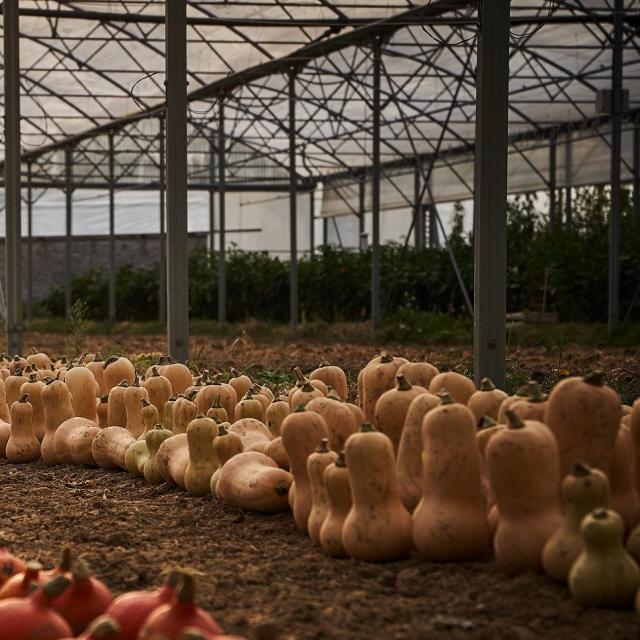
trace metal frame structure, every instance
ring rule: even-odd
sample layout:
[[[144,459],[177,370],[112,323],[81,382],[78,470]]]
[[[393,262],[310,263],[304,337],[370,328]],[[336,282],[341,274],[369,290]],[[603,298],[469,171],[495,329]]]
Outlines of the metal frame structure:
[[[460,0],[368,0],[354,4],[333,0],[245,0],[241,13],[225,0],[123,2],[121,11],[97,2],[23,0],[19,3],[7,0],[2,5],[4,28],[5,108],[4,168],[7,214],[7,252],[8,350],[19,345],[21,318],[19,263],[19,187],[66,190],[70,222],[74,189],[109,189],[110,232],[113,237],[114,192],[127,189],[160,190],[161,273],[166,264],[168,300],[164,307],[165,282],[160,281],[161,321],[168,310],[169,350],[184,359],[188,348],[188,315],[186,259],[186,189],[202,189],[218,196],[219,297],[218,319],[225,322],[225,194],[234,191],[279,191],[290,194],[291,263],[291,322],[298,322],[296,205],[298,193],[314,191],[317,183],[354,185],[360,234],[364,233],[365,193],[370,193],[372,261],[371,314],[374,327],[382,321],[379,267],[381,180],[394,184],[394,169],[413,166],[417,188],[402,196],[414,212],[411,230],[425,240],[424,202],[429,202],[429,239],[439,226],[444,246],[448,244],[433,195],[432,176],[438,163],[445,164],[475,194],[476,256],[476,376],[490,374],[500,381],[504,365],[503,238],[507,147],[526,160],[526,144],[548,145],[556,167],[547,179],[552,211],[557,212],[555,177],[558,161],[554,141],[563,135],[586,130],[607,140],[611,127],[611,184],[620,184],[620,131],[638,121],[637,103],[624,104],[622,87],[640,81],[639,0],[603,0],[599,6],[579,0],[516,1]],[[610,328],[615,330],[619,313],[617,295],[620,204],[614,198],[611,231]],[[593,94],[606,86],[612,88],[612,114],[593,113]],[[476,149],[476,185],[464,181],[456,164]],[[555,41],[544,34],[570,28],[582,34],[579,43]],[[18,35],[32,53],[20,67],[18,60]],[[640,193],[640,161],[633,162],[635,193]],[[116,317],[113,279],[110,283],[110,320]],[[555,56],[575,54],[576,64],[559,64]],[[165,171],[167,196],[166,259],[164,211]],[[495,11],[495,25],[482,21]],[[487,59],[501,70],[487,72]],[[327,240],[328,224],[324,219],[323,242]]]

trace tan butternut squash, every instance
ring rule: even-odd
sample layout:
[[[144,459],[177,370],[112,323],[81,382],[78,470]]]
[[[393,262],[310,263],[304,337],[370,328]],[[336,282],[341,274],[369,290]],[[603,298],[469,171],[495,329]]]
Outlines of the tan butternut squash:
[[[151,375],[145,379],[143,385],[147,392],[149,401],[156,407],[161,422],[163,422],[164,406],[173,393],[171,383],[168,378],[159,374],[157,365],[151,368]]]
[[[400,501],[395,473],[395,462],[393,445],[389,437],[382,433],[373,431],[371,426],[365,423],[360,432],[353,434],[346,442],[345,455],[352,495],[352,506],[344,522],[342,533],[342,543],[347,554],[354,559],[371,562],[381,562],[397,560],[408,556],[412,548],[412,518]]]
[[[290,470],[290,465],[288,457],[282,441],[282,437],[278,436],[269,442],[264,453],[274,460],[279,467],[286,470]]]
[[[97,410],[98,426],[102,429],[108,427],[108,395],[103,395],[98,399]]]
[[[35,365],[36,369],[50,370],[52,367],[52,362],[49,356],[45,353],[38,350],[34,347],[32,347],[32,351],[26,358],[26,363],[30,365]]]
[[[428,391],[422,387],[413,386],[407,381],[403,374],[398,374],[396,378],[396,386],[382,394],[377,401],[374,412],[374,425],[376,429],[389,436],[394,446],[394,451],[397,452],[404,425],[406,414],[413,400],[418,396]]]
[[[172,423],[173,427],[172,431],[177,434],[180,433],[186,433],[187,425],[196,417],[198,410],[192,399],[195,397],[195,393],[190,393],[189,395],[178,397],[174,403],[172,409]]]
[[[144,477],[144,471],[146,463],[149,457],[149,451],[145,436],[144,438],[135,440],[128,448],[125,454],[125,467],[131,474],[137,477]]]
[[[108,358],[102,363],[103,373],[103,379],[105,387],[107,393],[124,379],[129,385],[133,384],[137,377],[133,364],[126,358],[113,355]]]
[[[388,354],[383,352],[380,356],[373,358],[366,366],[359,377],[359,395],[365,419],[368,422],[373,423],[375,418],[374,413],[376,404],[380,396],[386,391],[393,388],[395,381],[395,377],[400,366],[409,362],[405,358],[393,357]]]
[[[258,385],[254,385],[251,390],[254,399],[258,401],[262,406],[263,416],[267,415],[266,414],[267,407],[271,404],[271,400],[265,395],[261,393],[261,387]],[[267,420],[263,417],[263,423]]]
[[[596,508],[608,508],[610,496],[609,480],[600,470],[590,468],[586,465],[578,463],[562,482],[562,495],[563,517],[562,522],[546,543],[543,551],[542,562],[544,570],[550,577],[559,582],[566,583],[573,564],[583,550],[583,545],[580,529],[581,521]]]
[[[565,379],[556,385],[549,396],[545,416],[545,422],[556,438],[560,452],[561,470],[563,476],[570,472],[576,462],[580,461],[602,470],[608,475],[610,471],[611,459],[622,415],[620,398],[616,392],[604,384],[604,377],[602,371],[596,371],[583,378],[573,377]]]
[[[233,457],[225,463],[220,471],[216,485],[216,496],[228,505],[242,509],[269,513],[273,513],[286,510],[288,506],[287,495],[292,482],[292,477],[290,473],[277,467],[276,463],[267,456],[258,452],[243,452]]]
[[[138,377],[132,384],[126,388],[124,394],[124,401],[126,413],[126,427],[135,439],[140,437],[144,431],[144,424],[142,418],[142,399],[149,400],[148,394],[145,388],[140,386]]]
[[[495,420],[497,420],[499,410],[502,403],[508,396],[504,391],[496,388],[492,381],[488,377],[481,380],[480,388],[471,395],[468,400],[467,405],[473,413],[478,424],[485,415]]]
[[[402,374],[411,385],[421,387],[428,389],[433,378],[441,372],[433,365],[427,362],[410,362],[400,366],[397,372],[397,375]]]
[[[610,508],[621,516],[625,525],[625,530],[628,535],[640,519],[640,505],[637,492],[633,480],[634,463],[633,456],[633,449],[630,431],[628,427],[620,426],[611,458],[610,473],[609,477],[611,493]]]
[[[163,442],[174,435],[172,431],[165,429],[161,424],[157,424],[145,434],[145,440],[148,452],[144,464],[144,476],[147,483],[154,485],[161,484],[164,480],[158,469],[157,460],[157,454],[160,447]]]
[[[507,410],[508,428],[497,432],[489,441],[486,452],[486,461],[490,483],[500,515],[494,539],[494,553],[498,567],[511,574],[542,569],[542,551],[547,541],[561,523],[558,486],[560,482],[558,446],[552,433],[544,424],[537,421],[523,421],[512,410]]]
[[[476,417],[468,407],[454,402],[448,395],[443,398],[441,405],[430,410],[424,418],[422,430],[423,461],[423,474],[422,495],[413,515],[413,541],[418,553],[428,559],[438,561],[460,561],[478,557],[488,550],[491,536],[481,484],[481,461],[476,439]]]
[[[178,397],[175,393],[171,396],[164,405],[163,418],[162,422],[164,427],[172,431],[173,431],[173,406]]]
[[[20,387],[20,395],[27,394],[29,397],[29,401],[33,409],[32,421],[34,434],[41,443],[45,434],[45,427],[44,412],[41,394],[46,383],[40,381],[35,373],[31,373],[27,381]]]
[[[351,434],[356,432],[358,425],[355,421],[354,414],[345,403],[338,399],[327,396],[312,399],[306,406],[307,410],[316,412],[323,417],[329,431],[329,447],[335,451],[342,450],[347,439]]]
[[[311,492],[311,507],[307,527],[309,536],[314,544],[320,545],[320,530],[328,512],[328,498],[324,481],[324,473],[326,468],[331,464],[335,462],[338,456],[337,452],[329,450],[329,443],[328,439],[322,439],[320,444],[314,453],[309,456],[307,460],[307,471],[309,479]]]
[[[640,492],[640,397],[634,401],[628,422],[633,446],[634,470],[634,484],[638,492]]]
[[[28,381],[28,377],[23,374],[23,370],[20,368],[16,368],[12,374],[6,378],[5,383],[6,400],[9,407],[11,407],[15,401],[20,397],[20,389],[23,384]]]
[[[422,440],[422,426],[424,417],[434,408],[440,404],[440,398],[428,392],[425,392],[415,397],[409,406],[405,419],[404,427],[398,448],[396,464],[396,470],[400,499],[407,510],[412,512],[422,496],[422,451],[423,447]]]
[[[346,518],[352,506],[351,491],[348,472],[346,466],[344,452],[341,452],[335,462],[328,465],[324,472],[323,478],[327,496],[327,512],[320,530],[320,544],[322,548],[329,556],[337,558],[345,558],[347,554],[342,543],[342,529]]]
[[[12,375],[16,373],[18,369],[23,371],[30,365],[25,358],[23,358],[16,354],[13,358],[8,364],[9,369]]]
[[[220,462],[217,457],[214,448],[214,442],[218,433],[218,426],[214,420],[200,415],[188,425],[186,433],[189,451],[189,462],[185,471],[184,480],[186,489],[192,496],[201,497],[209,494],[212,474],[220,467]]]
[[[243,445],[241,437],[237,433],[229,432],[228,429],[231,425],[228,423],[222,423],[218,425],[218,433],[213,442],[214,452],[221,465],[223,465],[232,457],[243,451]]]
[[[506,410],[511,408],[514,403],[521,400],[527,400],[531,397],[533,385],[538,386],[535,382],[532,381],[518,388],[515,394],[507,397],[501,405],[496,422],[499,424],[506,424]]]
[[[216,395],[213,400],[211,407],[206,411],[206,416],[214,420],[218,419],[222,422],[227,422],[229,418],[226,411],[221,402],[221,395]]]
[[[95,359],[89,362],[85,362],[85,366],[93,375],[95,380],[99,387],[99,396],[108,395],[109,391],[106,384],[104,376],[104,370],[102,367],[103,362],[100,356],[98,354]]]
[[[283,398],[275,398],[269,405],[265,411],[265,419],[267,425],[274,437],[280,436],[280,431],[283,420],[291,411],[288,402]]]
[[[256,451],[263,453],[271,440],[272,436],[268,428],[261,421],[251,418],[242,418],[231,425],[227,431],[238,434],[243,442],[243,451]]]
[[[145,437],[147,432],[153,428],[159,423],[161,422],[159,416],[158,411],[155,405],[145,398],[142,398],[141,403],[141,415],[143,427],[143,432],[137,439],[141,439]]]
[[[189,460],[189,452],[186,432],[172,436],[162,443],[158,451],[156,458],[158,470],[166,482],[178,485],[185,490],[184,476]]]
[[[295,491],[292,501],[292,509],[296,525],[303,531],[307,533],[307,525],[312,503],[311,490],[307,467],[307,459],[315,450],[323,439],[328,437],[328,428],[323,418],[317,413],[300,408],[296,410],[284,419],[281,429],[282,442],[288,457],[291,471],[295,484]]]
[[[192,376],[188,367],[182,363],[170,362],[159,367],[158,372],[168,379],[171,384],[173,393],[185,393],[187,389],[192,383]]]
[[[95,462],[92,455],[92,443],[94,439],[100,431],[100,429],[95,422],[82,417],[73,417],[62,423],[55,432],[54,441],[54,447],[55,453],[59,460],[64,464],[74,464],[79,465],[94,466]]]
[[[470,398],[477,390],[472,380],[461,374],[453,371],[440,373],[433,378],[428,389],[431,393],[435,395],[442,391],[449,393],[455,402],[466,405]]]
[[[247,418],[255,419],[263,423],[265,419],[265,412],[263,404],[254,396],[250,389],[245,396],[239,401],[234,410],[234,416],[236,420]]]
[[[11,431],[11,426],[9,422],[0,421],[0,459],[6,459],[6,446],[9,440]]]
[[[74,416],[71,394],[63,381],[48,378],[41,393],[41,399],[43,404],[45,433],[41,445],[41,456],[46,465],[54,465],[62,463],[56,452],[54,443],[56,431],[60,425]]]
[[[531,395],[525,399],[519,399],[510,404],[510,408],[520,416],[524,420],[530,419],[544,422],[547,403],[547,396],[541,390],[539,386],[536,382],[529,384],[529,388]]]
[[[640,570],[637,563],[626,551],[623,545],[623,535],[624,525],[620,516],[612,510],[597,509],[584,518],[580,527],[584,549],[573,565],[569,575],[569,589],[574,599],[582,606],[616,608],[631,608],[640,585]]]
[[[267,406],[272,402],[275,398],[274,394],[269,387],[262,385],[256,384],[256,394],[266,397],[268,401]]]
[[[6,423],[10,423],[10,416],[9,407],[7,403],[6,393],[4,380],[0,380],[0,421]]]
[[[231,370],[232,376],[229,381],[229,382],[236,392],[237,398],[242,398],[246,393],[252,385],[253,383],[250,377],[244,374],[242,374],[236,369],[232,368]]]
[[[355,421],[356,426],[358,427],[363,424],[364,420],[364,414],[361,408],[355,404],[347,402],[345,402],[345,406],[351,411]]]
[[[98,420],[97,415],[97,404],[96,383],[92,373],[83,366],[76,366],[68,370],[65,378],[65,382],[71,394],[75,417],[84,418],[97,424]]]
[[[27,394],[23,394],[11,406],[10,413],[11,421],[10,436],[6,445],[6,456],[10,463],[25,463],[37,460],[40,456],[40,443],[34,434],[32,422],[33,410]]]
[[[236,392],[232,386],[215,381],[200,388],[194,399],[198,412],[205,415],[211,407],[216,396],[219,396],[222,405],[228,417],[235,415],[235,411],[237,400]]]
[[[120,469],[127,470],[125,462],[126,451],[136,441],[126,428],[114,426],[104,428],[97,434],[92,443],[92,455],[95,462],[100,468],[109,470]]]
[[[334,390],[339,396],[342,401],[346,401],[348,397],[348,382],[344,370],[337,366],[324,362],[309,375],[309,381],[320,380],[327,386]]]
[[[123,428],[127,426],[127,422],[125,400],[125,392],[129,385],[126,380],[122,380],[119,384],[110,389],[108,393],[108,399],[107,418],[108,426],[119,426]]]

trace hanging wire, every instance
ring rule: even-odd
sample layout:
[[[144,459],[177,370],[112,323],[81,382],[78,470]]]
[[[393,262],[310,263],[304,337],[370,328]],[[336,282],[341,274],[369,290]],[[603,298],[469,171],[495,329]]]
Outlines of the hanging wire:
[[[44,125],[44,131],[42,135],[42,139],[40,142],[36,143],[27,142],[25,139],[21,138],[21,141],[24,146],[33,147],[33,148],[42,147],[46,142],[48,138],[48,116],[41,102],[36,96],[32,96],[28,91],[27,96],[31,98],[41,111],[43,115]]]
[[[158,72],[153,72],[143,76],[134,82],[129,93],[132,99],[140,111],[144,111],[148,108],[138,100],[135,94],[135,87],[143,81],[152,77],[158,74]]]
[[[476,39],[477,37],[477,31],[467,38],[463,39],[456,43],[452,43],[440,38],[435,30],[428,28],[425,22],[428,10],[431,7],[433,0],[429,0],[422,11],[420,22],[421,29],[431,38],[439,44],[443,46],[451,47],[463,45]],[[455,27],[451,26],[452,31],[456,31]],[[478,19],[476,19],[476,24],[478,23]]]
[[[525,39],[529,38],[537,33],[547,24],[553,13],[558,7],[558,0],[545,0],[545,4],[548,2],[549,6],[546,17],[535,28],[529,31],[518,34],[511,30],[511,28],[509,32],[512,38],[517,39]],[[544,9],[544,4],[540,9],[540,10]]]

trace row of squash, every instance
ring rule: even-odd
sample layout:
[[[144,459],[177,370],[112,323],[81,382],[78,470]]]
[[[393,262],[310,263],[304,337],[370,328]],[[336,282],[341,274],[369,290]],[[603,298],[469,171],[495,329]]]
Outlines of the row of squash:
[[[91,572],[83,558],[73,556],[69,548],[65,548],[58,566],[46,571],[37,563],[25,563],[4,547],[0,547],[0,640],[127,640],[247,640],[238,636],[225,635],[216,621],[195,603],[195,572],[180,570],[171,571],[162,587],[152,591],[136,591],[122,594],[114,599],[109,588]]]
[[[123,468],[153,484],[172,482],[198,497],[211,492],[229,505],[273,513],[290,507],[297,526],[330,555],[375,562],[400,559],[414,552],[433,561],[463,561],[493,552],[498,566],[511,574],[538,569],[569,585],[576,599],[589,605],[630,606],[640,584],[640,572],[633,557],[640,558],[639,500],[640,471],[640,404],[625,408],[616,392],[605,385],[601,373],[563,380],[546,398],[533,382],[510,397],[485,379],[478,390],[470,379],[455,372],[440,372],[430,363],[413,363],[383,353],[367,364],[358,375],[358,402],[349,403],[346,373],[336,366],[323,365],[306,377],[297,369],[298,383],[279,398],[236,371],[228,382],[210,378],[207,371],[194,377],[186,366],[164,360],[147,370],[141,383],[128,359],[112,357],[103,362],[90,355],[73,364],[15,358],[0,370],[11,407],[5,456],[18,463],[41,455],[46,463],[96,464],[104,468]]]

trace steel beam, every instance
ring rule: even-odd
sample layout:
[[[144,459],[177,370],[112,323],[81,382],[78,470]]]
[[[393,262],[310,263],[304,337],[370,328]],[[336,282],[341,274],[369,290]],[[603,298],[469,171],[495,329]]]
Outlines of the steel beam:
[[[219,96],[218,131],[218,183],[219,205],[219,240],[218,263],[218,321],[221,325],[226,323],[226,296],[227,292],[226,271],[226,149],[225,126],[225,95]]]
[[[622,134],[623,50],[623,36],[624,0],[615,0],[614,11],[613,45],[612,54],[612,108],[611,135],[611,209],[609,219],[609,275],[608,308],[608,330],[610,337],[618,330],[620,321],[619,298],[620,276],[620,234],[622,205],[621,200],[621,156]]]
[[[373,44],[373,92],[372,101],[373,105],[372,122],[373,126],[372,153],[372,253],[371,276],[371,318],[373,330],[379,328],[381,320],[380,283],[380,192],[381,170],[381,58],[382,42],[380,37],[376,37]]]
[[[290,69],[288,76],[288,90],[289,146],[289,177],[290,243],[290,323],[295,328],[299,323],[298,259],[297,232],[297,184],[296,161],[296,69]]]
[[[211,187],[208,194],[209,196],[209,249],[212,254],[215,250],[215,190]],[[212,185],[215,181],[215,172],[216,168],[215,161],[215,154],[216,150],[213,132],[209,144],[209,180]]]
[[[109,323],[113,324],[116,319],[116,275],[115,234],[115,182],[114,133],[110,132],[108,136],[108,150],[109,158],[108,162],[109,172],[109,249],[109,296],[108,315]]]
[[[22,271],[21,256],[21,160],[20,137],[20,84],[18,0],[5,0],[4,5],[3,30],[4,60],[4,144],[5,226],[6,249],[5,259],[6,305],[7,309],[6,326],[6,349],[9,354],[22,353],[22,288],[21,275]]]
[[[558,223],[557,198],[557,139],[554,132],[549,140],[549,177],[548,181],[549,189],[549,229],[553,234],[559,226]]]
[[[184,362],[189,358],[188,246],[187,155],[187,73],[186,50],[186,0],[168,0],[165,4],[166,70],[166,97],[167,189],[167,261],[166,268],[167,290],[167,337],[169,354],[175,359]]]
[[[68,317],[70,313],[72,302],[72,234],[73,210],[73,149],[67,148],[64,155],[65,159],[65,172],[66,186],[65,190],[66,210],[65,226],[66,230],[65,237],[65,263],[66,267],[65,274],[65,315]]]
[[[632,218],[635,224],[640,223],[640,124],[636,123],[634,126],[633,135],[633,193],[632,214]]]
[[[573,222],[573,196],[572,192],[573,186],[573,149],[571,133],[568,133],[565,145],[565,224],[568,231],[572,230]]]
[[[365,174],[360,174],[358,185],[359,191],[358,225],[359,234],[358,235],[358,246],[360,251],[364,250],[363,243],[364,245],[363,239],[365,235],[365,209],[366,187],[366,183]]]
[[[311,190],[309,203],[310,209],[310,255],[314,257],[315,251],[315,190]]]
[[[421,181],[422,170],[418,162],[414,168],[414,209],[413,213],[414,219],[414,242],[415,248],[419,250],[424,248],[425,240],[425,211],[421,199],[422,194]]]
[[[159,312],[159,320],[162,325],[166,322],[166,233],[166,209],[165,205],[166,201],[166,157],[165,134],[165,117],[159,118],[159,135],[158,139],[159,149],[159,182],[158,186],[159,192],[159,288],[158,294]]]
[[[28,229],[27,252],[27,318],[30,325],[33,318],[33,241],[33,197],[32,188],[30,184],[32,171],[32,163],[28,162],[27,173],[29,181],[27,188],[27,219]]]
[[[479,0],[479,18],[476,109],[476,139],[474,201],[474,376],[477,384],[483,376],[490,377],[499,388],[504,388],[506,349],[506,271],[508,112],[510,0]]]

